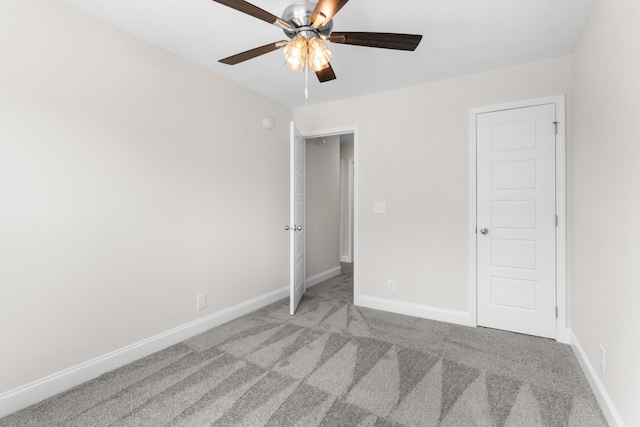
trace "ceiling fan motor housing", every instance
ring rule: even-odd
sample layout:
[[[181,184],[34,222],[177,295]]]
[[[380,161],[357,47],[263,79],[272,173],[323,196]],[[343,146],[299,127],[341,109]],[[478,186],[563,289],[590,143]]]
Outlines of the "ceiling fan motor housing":
[[[313,23],[311,21],[311,16],[316,6],[316,2],[300,2],[289,5],[284,11],[281,18],[292,25],[293,30],[287,29],[283,29],[284,33],[292,40],[297,34],[299,34],[306,38],[321,37],[327,37],[331,34],[333,27],[333,20],[328,21],[326,24],[316,28],[313,27]]]

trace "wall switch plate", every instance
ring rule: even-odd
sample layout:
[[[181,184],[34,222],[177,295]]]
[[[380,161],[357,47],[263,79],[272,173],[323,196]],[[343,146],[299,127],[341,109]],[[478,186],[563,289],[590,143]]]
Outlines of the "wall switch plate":
[[[599,362],[601,371],[603,374],[605,371],[605,351],[602,345],[601,344],[599,348],[600,352],[600,358]]]
[[[378,201],[374,202],[374,213],[386,213],[386,202],[382,201]]]
[[[205,308],[206,306],[206,293],[201,294],[197,295],[197,310],[200,310]]]
[[[395,280],[388,280],[387,284],[387,288],[388,292],[395,292],[396,288],[396,284]]]

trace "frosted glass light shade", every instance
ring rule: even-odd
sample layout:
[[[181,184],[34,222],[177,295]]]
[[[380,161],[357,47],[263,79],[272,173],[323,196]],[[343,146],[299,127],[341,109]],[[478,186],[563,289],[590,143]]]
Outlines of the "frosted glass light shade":
[[[307,39],[298,34],[284,47],[284,54],[287,66],[295,71],[303,71],[307,63],[308,49]]]
[[[326,46],[320,38],[316,37],[309,39],[298,33],[292,40],[287,43],[284,48],[284,54],[287,66],[293,70],[298,71],[303,71],[307,66],[314,71],[318,71],[327,67],[331,58],[332,54],[331,50]]]
[[[308,41],[309,47],[309,56],[308,60],[310,68],[314,71],[318,71],[323,69],[327,67],[331,58],[332,54],[331,50],[327,47],[321,39],[317,38],[313,38]]]

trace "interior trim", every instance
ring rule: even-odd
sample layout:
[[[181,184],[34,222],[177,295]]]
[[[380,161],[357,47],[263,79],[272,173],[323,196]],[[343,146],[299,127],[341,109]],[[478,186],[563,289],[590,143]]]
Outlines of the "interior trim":
[[[318,274],[311,277],[306,278],[306,287],[308,288],[335,277],[341,274],[342,270],[341,266],[337,266]]]
[[[360,295],[360,305],[358,306],[380,310],[437,321],[444,322],[466,326],[475,326],[469,312],[465,312],[422,305],[381,298]]]

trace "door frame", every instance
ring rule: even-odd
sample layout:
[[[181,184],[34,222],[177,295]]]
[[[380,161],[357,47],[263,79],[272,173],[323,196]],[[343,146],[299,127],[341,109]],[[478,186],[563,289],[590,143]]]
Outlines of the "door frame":
[[[563,343],[569,343],[569,335],[567,326],[566,249],[566,118],[565,95],[559,95],[472,108],[469,111],[469,230],[469,313],[472,326],[477,326],[477,207],[477,142],[476,119],[478,114],[549,104],[555,104],[557,121],[556,152],[556,213],[558,217],[558,224],[556,230],[556,303],[558,311],[556,323],[556,341]]]
[[[353,263],[353,209],[354,205],[353,200],[353,195],[354,161],[351,157],[346,159],[340,159],[340,176],[341,190],[340,211],[341,215],[340,220],[340,262]],[[346,227],[348,254],[344,254],[342,250],[345,245],[344,236]],[[345,195],[346,197],[346,205],[345,202]],[[346,186],[346,195],[345,193]]]
[[[359,208],[358,204],[359,196],[359,175],[358,171],[359,161],[359,131],[357,125],[351,125],[342,127],[309,131],[302,131],[302,134],[305,139],[326,137],[331,136],[337,136],[345,134],[354,134],[354,171],[353,194],[353,252],[352,256],[353,268],[354,298],[354,305],[359,305],[359,273],[358,268],[359,246],[358,242],[359,228],[358,220],[359,216]]]

